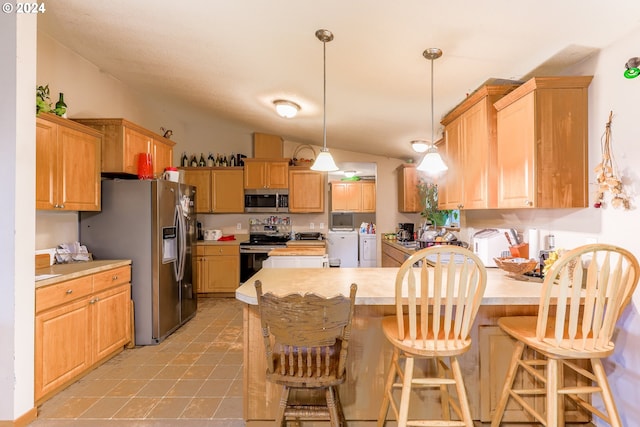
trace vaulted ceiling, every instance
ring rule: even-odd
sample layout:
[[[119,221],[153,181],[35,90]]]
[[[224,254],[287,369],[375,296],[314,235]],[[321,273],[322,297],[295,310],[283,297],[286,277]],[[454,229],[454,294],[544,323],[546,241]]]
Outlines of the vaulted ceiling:
[[[426,48],[438,47],[444,55],[434,62],[434,110],[436,135],[441,134],[440,118],[488,79],[525,80],[532,76],[562,74],[566,68],[581,61],[622,37],[636,37],[640,28],[640,2],[629,0],[606,2],[592,0],[456,1],[410,0],[327,0],[320,2],[293,0],[191,0],[180,2],[169,0],[57,0],[47,3],[47,12],[38,16],[38,28],[115,77],[141,91],[158,93],[187,102],[216,116],[246,125],[257,131],[278,134],[290,140],[321,145],[323,120],[323,45],[315,36],[316,29],[329,29],[334,35],[334,40],[326,44],[326,110],[327,146],[397,158],[411,156],[410,140],[431,138],[431,64],[421,55]],[[275,114],[272,102],[276,99],[292,100],[302,107],[296,119],[283,119]],[[623,73],[625,61],[639,52],[631,52],[617,64]]]

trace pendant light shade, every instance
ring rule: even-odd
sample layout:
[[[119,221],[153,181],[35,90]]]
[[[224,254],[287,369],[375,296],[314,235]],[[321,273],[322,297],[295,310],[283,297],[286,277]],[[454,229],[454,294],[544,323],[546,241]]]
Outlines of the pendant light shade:
[[[438,48],[430,48],[423,51],[423,56],[427,59],[431,61],[431,144],[427,151],[427,152],[417,167],[417,169],[426,173],[427,175],[436,176],[446,172],[448,168],[438,152],[434,142],[434,116],[433,73],[433,61],[442,56],[442,51]]]
[[[320,29],[315,32],[315,36],[323,43],[323,147],[313,165],[311,166],[311,170],[320,171],[328,171],[326,172],[336,171],[339,169],[335,163],[326,145],[326,43],[333,40],[333,34],[329,31],[324,29]]]

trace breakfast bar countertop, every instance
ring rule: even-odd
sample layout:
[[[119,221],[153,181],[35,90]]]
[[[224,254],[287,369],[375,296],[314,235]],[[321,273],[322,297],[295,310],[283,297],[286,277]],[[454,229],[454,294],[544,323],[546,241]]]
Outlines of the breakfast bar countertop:
[[[257,302],[254,284],[257,279],[262,281],[264,291],[281,295],[297,292],[310,292],[329,297],[339,294],[348,295],[351,283],[356,283],[358,287],[356,298],[356,305],[395,305],[394,291],[395,281],[398,268],[388,267],[384,268],[274,268],[262,269],[243,284],[236,291],[236,299],[255,306]],[[508,276],[504,271],[496,268],[487,268],[487,285],[481,305],[535,305],[539,303],[542,283],[538,282],[517,280]]]

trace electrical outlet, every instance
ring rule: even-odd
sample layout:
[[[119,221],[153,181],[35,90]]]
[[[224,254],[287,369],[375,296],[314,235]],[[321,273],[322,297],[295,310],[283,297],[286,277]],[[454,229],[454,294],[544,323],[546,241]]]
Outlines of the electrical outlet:
[[[324,229],[324,224],[322,221],[320,224],[319,222],[319,227],[320,229]]]
[[[240,223],[237,223],[237,227],[236,225],[237,230],[241,230],[242,228],[242,223],[238,222]]]
[[[311,230],[315,229],[315,225],[314,223],[310,223],[309,226],[309,227]]]

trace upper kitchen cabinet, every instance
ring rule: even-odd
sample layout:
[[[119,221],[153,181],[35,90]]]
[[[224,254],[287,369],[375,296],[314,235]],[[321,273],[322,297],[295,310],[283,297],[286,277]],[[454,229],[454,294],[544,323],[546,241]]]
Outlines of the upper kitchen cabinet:
[[[475,91],[443,118],[441,122],[445,127],[445,136],[443,150],[449,169],[439,186],[439,208],[444,209],[480,209],[495,208],[497,201],[497,172],[495,167],[497,138],[497,112],[493,104],[505,95],[517,88],[518,84],[504,84],[502,85],[484,85]]]
[[[313,171],[306,167],[289,167],[289,213],[303,213],[324,212],[324,197],[325,191],[326,173],[322,172]]]
[[[367,213],[371,213],[375,212],[376,200],[375,181],[336,181],[331,183],[331,211],[345,211]]]
[[[195,199],[196,203],[196,213],[244,213],[243,182],[243,171],[242,167],[217,167],[215,168],[183,168],[184,172],[184,179],[185,183],[196,187]]]
[[[244,161],[244,189],[279,189],[288,188],[288,175],[289,159],[283,159],[245,158]]]
[[[498,197],[497,208],[567,208],[588,206],[588,88],[593,76],[572,77],[545,77],[533,78],[496,102],[498,135],[497,142]]]
[[[103,134],[90,128],[52,114],[41,113],[36,119],[36,209],[51,210],[84,211],[99,211],[101,206],[100,201],[100,153]]]
[[[269,158],[280,159],[284,157],[283,150],[283,138],[277,135],[266,134],[257,132],[253,134],[253,146],[254,150],[253,157],[267,159]]]
[[[116,173],[137,174],[139,153],[151,153],[154,169],[154,175],[158,177],[163,173],[165,168],[172,166],[174,142],[127,120],[119,118],[117,119],[73,119],[76,121],[101,131],[104,135],[104,141],[102,147],[102,173]]]
[[[398,199],[398,211],[408,213],[418,213],[423,209],[420,200],[418,187],[418,172],[416,168],[416,164],[410,163],[412,164],[402,164],[397,169]]]

